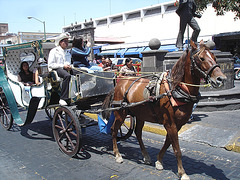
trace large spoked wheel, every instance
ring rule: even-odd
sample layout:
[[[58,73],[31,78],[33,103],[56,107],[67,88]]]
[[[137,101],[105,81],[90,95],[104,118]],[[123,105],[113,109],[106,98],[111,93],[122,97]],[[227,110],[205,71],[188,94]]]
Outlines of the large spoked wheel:
[[[11,128],[13,124],[13,118],[10,111],[10,108],[9,108],[7,100],[2,88],[0,86],[0,121],[3,127],[7,130],[11,129]]]
[[[72,157],[76,155],[79,151],[81,147],[82,138],[81,127],[77,117],[71,108],[64,106],[60,106],[56,111],[54,115],[52,125],[54,137],[60,148],[62,152]]]
[[[135,128],[136,117],[135,117],[129,115],[122,125],[118,132],[117,139],[117,141],[120,141],[128,139],[132,134]]]

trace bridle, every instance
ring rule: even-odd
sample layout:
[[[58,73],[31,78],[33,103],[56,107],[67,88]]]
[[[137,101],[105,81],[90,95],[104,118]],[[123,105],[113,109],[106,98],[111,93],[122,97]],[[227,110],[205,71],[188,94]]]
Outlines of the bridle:
[[[217,64],[215,64],[208,69],[207,71],[203,71],[197,64],[196,62],[197,60],[201,62],[202,61],[200,57],[199,57],[201,53],[205,51],[205,47],[204,47],[199,50],[197,49],[193,51],[191,51],[190,60],[191,58],[191,68],[192,74],[200,74],[198,75],[200,78],[204,78],[206,82],[211,82],[211,74],[215,68],[219,67],[219,68],[221,67]]]

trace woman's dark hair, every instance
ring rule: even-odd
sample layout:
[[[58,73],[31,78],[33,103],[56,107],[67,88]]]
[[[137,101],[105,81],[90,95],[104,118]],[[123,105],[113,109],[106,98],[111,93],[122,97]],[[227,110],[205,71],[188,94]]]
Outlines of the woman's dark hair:
[[[127,63],[129,63],[132,59],[131,58],[127,58],[125,61],[125,65],[127,65]]]
[[[24,73],[25,73],[23,69],[23,64],[26,63],[29,67],[29,64],[25,61],[21,63],[20,67],[20,71]],[[28,71],[30,72],[29,68]]]
[[[83,42],[83,38],[81,37],[74,37],[72,44],[72,47],[74,47],[78,48],[82,50],[84,48],[82,46]]]

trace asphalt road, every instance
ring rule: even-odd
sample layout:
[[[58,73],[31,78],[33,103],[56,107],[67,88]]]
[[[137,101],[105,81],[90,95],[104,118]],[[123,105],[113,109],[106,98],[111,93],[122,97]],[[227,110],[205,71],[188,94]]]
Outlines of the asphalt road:
[[[71,158],[62,153],[59,149],[57,144],[54,140],[51,127],[51,122],[46,116],[44,111],[38,111],[33,123],[25,127],[19,127],[15,125],[11,131],[6,131],[0,127],[0,179],[9,180],[28,180],[49,179],[47,180],[64,179],[102,180],[111,179],[125,179],[129,180],[136,179],[167,179],[173,180],[178,179],[176,159],[170,147],[164,157],[164,171],[157,171],[154,166],[157,154],[162,146],[164,141],[164,136],[146,132],[143,133],[144,142],[152,159],[152,165],[147,165],[143,164],[140,149],[134,136],[130,137],[127,141],[119,143],[119,149],[123,156],[124,162],[121,164],[115,163],[112,148],[111,136],[99,133],[98,126],[88,127],[83,137],[83,147],[77,158]],[[240,179],[240,153],[228,151],[221,147],[212,146],[208,144],[181,139],[180,144],[182,151],[182,155],[183,165],[190,178],[195,180],[210,179],[228,179],[235,180]],[[25,114],[21,114],[23,118]]]

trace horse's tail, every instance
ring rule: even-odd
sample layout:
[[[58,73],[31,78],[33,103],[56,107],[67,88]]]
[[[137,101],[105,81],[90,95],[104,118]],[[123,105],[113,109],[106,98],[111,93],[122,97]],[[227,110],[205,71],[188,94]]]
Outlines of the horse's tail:
[[[104,110],[110,108],[111,104],[113,100],[114,93],[114,89],[112,89],[106,97],[103,103],[102,108],[104,111],[102,113],[102,117],[105,119],[109,119],[110,115],[111,115],[111,111],[107,110]]]

